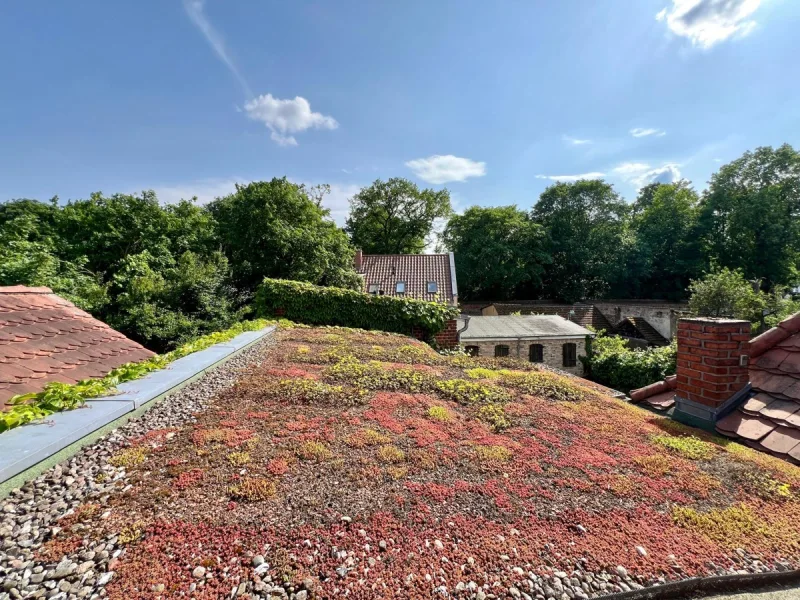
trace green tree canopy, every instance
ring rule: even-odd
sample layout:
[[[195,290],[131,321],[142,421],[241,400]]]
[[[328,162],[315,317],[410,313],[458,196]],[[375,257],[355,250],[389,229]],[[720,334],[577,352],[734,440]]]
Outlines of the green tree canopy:
[[[636,204],[639,208],[631,223],[636,238],[635,253],[642,270],[638,284],[639,290],[645,290],[653,298],[676,300],[684,298],[689,281],[698,275],[702,265],[700,248],[697,239],[698,207],[698,196],[686,181],[669,184],[652,184],[642,189]]]
[[[244,293],[252,293],[265,277],[291,279],[322,285],[353,287],[360,285],[353,267],[354,252],[345,233],[330,220],[328,211],[309,198],[304,188],[283,178],[275,178],[268,182],[256,182],[245,185],[237,185],[235,192],[211,203],[208,208],[217,223],[219,239],[232,271],[234,284]]]
[[[557,183],[545,189],[532,211],[533,219],[544,227],[548,238],[548,248],[553,260],[544,272],[543,297],[570,302],[589,298],[602,297],[608,290],[611,282],[624,267],[625,253],[620,251],[625,245],[625,219],[630,209],[609,184],[598,180],[582,180],[572,183]]]
[[[767,287],[797,283],[800,260],[800,154],[787,144],[777,148],[761,147],[722,167],[711,179],[710,185],[703,198],[700,217],[701,231],[709,262],[733,269],[741,269],[746,278],[763,277]]]
[[[447,218],[452,214],[449,192],[445,190],[420,189],[411,181],[400,178],[392,178],[387,181],[377,180],[370,186],[362,189],[350,201],[351,213],[345,228],[350,235],[354,245],[366,253],[385,254],[415,254],[423,251],[437,219]]]
[[[531,220],[528,214],[514,206],[488,208],[472,207],[465,211],[463,215],[453,215],[443,233],[443,242],[454,254],[461,297],[467,299],[509,299],[536,293],[541,285],[541,276],[550,257],[545,248],[545,233],[543,228]]]

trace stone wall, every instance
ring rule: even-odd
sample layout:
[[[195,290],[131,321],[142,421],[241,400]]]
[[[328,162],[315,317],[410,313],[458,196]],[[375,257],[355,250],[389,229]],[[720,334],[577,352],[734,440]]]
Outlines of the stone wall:
[[[624,319],[630,317],[642,317],[665,338],[672,340],[675,336],[677,328],[677,321],[681,313],[688,311],[688,305],[679,303],[673,303],[622,301],[611,301],[592,301],[591,303],[615,326]]]
[[[529,357],[529,345],[534,344],[542,344],[544,364],[579,376],[583,374],[583,365],[579,358],[586,355],[584,339],[569,339],[525,340],[471,341],[461,340],[463,346],[477,346],[479,350],[478,356],[495,357],[495,345],[505,345],[509,347],[509,357],[527,361]],[[575,343],[577,360],[574,367],[563,367],[563,351],[562,347],[564,343]]]

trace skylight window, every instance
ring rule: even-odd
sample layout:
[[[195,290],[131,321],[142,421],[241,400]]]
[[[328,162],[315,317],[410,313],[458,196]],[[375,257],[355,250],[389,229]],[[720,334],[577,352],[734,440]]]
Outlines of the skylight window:
[[[378,292],[378,284],[370,284],[368,288],[368,293],[373,294],[377,294]]]
[[[428,283],[427,281],[427,292],[430,293],[437,293],[438,291],[438,286],[437,282],[433,281],[429,281]]]
[[[396,293],[400,294],[404,294],[405,292],[405,282],[401,281],[398,281],[396,285]]]

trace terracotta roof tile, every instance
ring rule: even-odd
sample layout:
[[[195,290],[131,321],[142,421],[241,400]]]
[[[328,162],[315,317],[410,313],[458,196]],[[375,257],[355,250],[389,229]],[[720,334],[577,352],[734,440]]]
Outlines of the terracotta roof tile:
[[[451,304],[455,295],[457,295],[457,284],[454,285],[451,273],[451,254],[426,254],[412,255],[395,255],[363,255],[359,272],[364,278],[364,292],[369,292],[372,284],[384,295],[407,297],[432,301],[440,300]],[[427,289],[428,282],[436,282],[438,291],[430,294]],[[405,283],[405,291],[401,294],[396,291],[398,282]]]
[[[760,440],[772,432],[775,428],[774,424],[765,419],[756,417],[750,417],[738,411],[734,411],[716,423],[717,430],[724,434],[737,436],[752,441]]]
[[[751,341],[751,364],[749,372],[751,384],[755,395],[744,402],[728,419],[734,419],[738,414],[741,422],[739,429],[733,428],[721,421],[716,426],[722,434],[748,439],[742,432],[750,434],[755,431],[760,435],[767,426],[769,431],[754,448],[792,460],[800,461],[800,312]]]
[[[55,295],[47,288],[30,288],[22,286],[0,287],[0,411],[12,396],[41,391],[46,383],[53,381],[73,383],[82,379],[104,376],[111,370],[125,363],[138,361],[153,356],[152,352],[122,335],[62,298]]]
[[[760,442],[765,448],[771,452],[778,454],[786,454],[795,449],[800,443],[800,430],[789,427],[778,427]]]

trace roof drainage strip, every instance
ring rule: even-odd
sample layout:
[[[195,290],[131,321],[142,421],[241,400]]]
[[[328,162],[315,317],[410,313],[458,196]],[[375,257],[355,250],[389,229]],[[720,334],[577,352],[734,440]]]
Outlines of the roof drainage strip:
[[[108,424],[180,387],[218,365],[253,343],[275,331],[274,325],[261,330],[245,332],[230,340],[186,356],[171,363],[164,369],[154,371],[139,379],[126,382],[117,386],[117,394],[91,399],[82,408],[53,414],[44,421],[31,423],[0,434],[0,483],[8,480]]]

